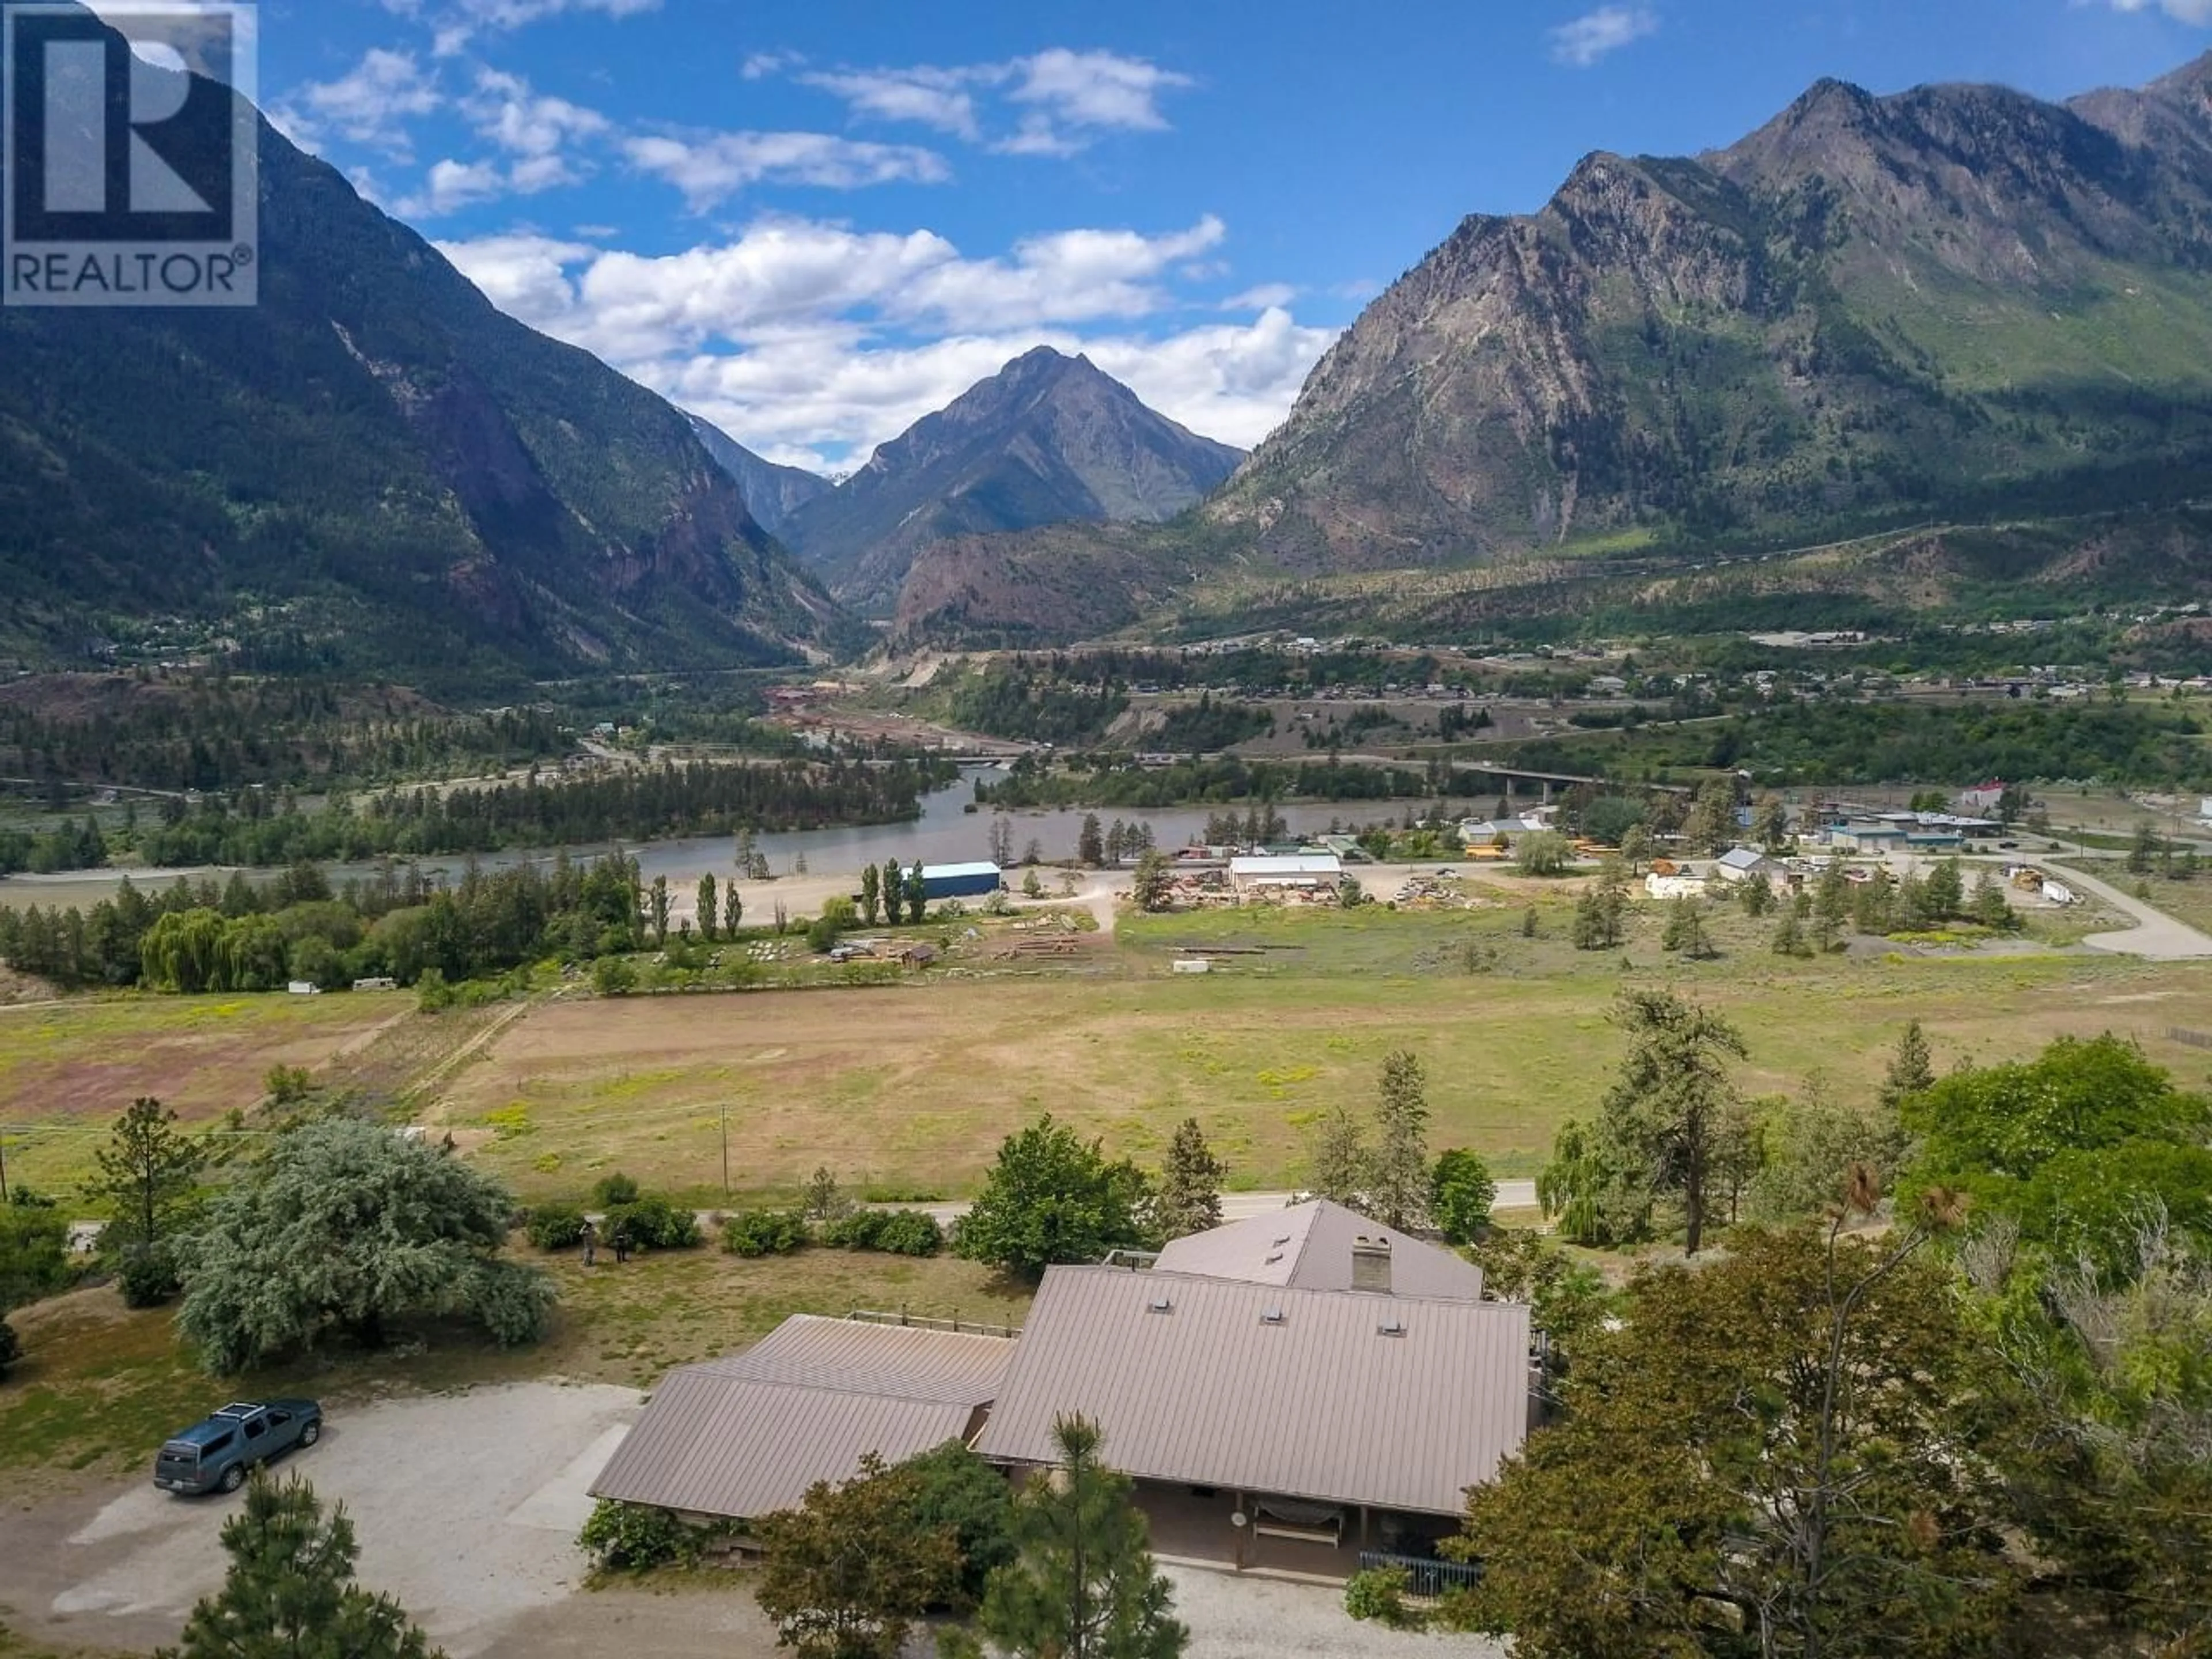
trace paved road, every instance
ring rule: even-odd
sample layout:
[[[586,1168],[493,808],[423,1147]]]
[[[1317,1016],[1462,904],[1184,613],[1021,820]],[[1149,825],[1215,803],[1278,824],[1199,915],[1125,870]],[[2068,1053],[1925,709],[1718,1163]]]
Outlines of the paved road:
[[[2107,903],[2135,919],[2138,926],[2124,931],[2087,936],[2082,943],[2099,951],[2134,955],[2154,960],[2179,960],[2212,957],[2212,938],[2101,879],[2075,868],[2046,870],[2051,878],[2095,894]]]
[[[1224,1194],[1222,1201],[1222,1219],[1225,1224],[1264,1215],[1297,1202],[1304,1195],[1287,1191],[1239,1192]],[[1537,1202],[1534,1179],[1499,1180],[1495,1206],[1499,1209],[1533,1208]],[[916,1206],[948,1227],[970,1207],[966,1202]]]

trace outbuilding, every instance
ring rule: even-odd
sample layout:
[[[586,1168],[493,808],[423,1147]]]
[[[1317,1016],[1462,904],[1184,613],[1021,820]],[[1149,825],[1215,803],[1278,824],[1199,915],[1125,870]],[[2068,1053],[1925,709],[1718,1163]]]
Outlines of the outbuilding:
[[[984,897],[1000,890],[1003,879],[1000,866],[989,861],[922,866],[924,896],[929,902],[952,898]]]
[[[1273,892],[1333,890],[1340,884],[1343,875],[1343,861],[1333,853],[1297,853],[1232,858],[1228,869],[1232,887],[1241,897]]]
[[[1758,880],[1771,881],[1784,870],[1778,861],[1755,848],[1738,846],[1731,848],[1716,860],[1713,874],[1721,880],[1739,883]]]

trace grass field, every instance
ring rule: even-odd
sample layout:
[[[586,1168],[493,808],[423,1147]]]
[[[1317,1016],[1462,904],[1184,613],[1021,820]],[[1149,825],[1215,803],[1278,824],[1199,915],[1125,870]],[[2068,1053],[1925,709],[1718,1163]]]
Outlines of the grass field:
[[[279,1063],[317,1071],[372,1040],[382,1027],[410,1018],[413,999],[364,995],[310,997],[270,995],[185,998],[135,995],[0,1010],[0,1123],[7,1126],[11,1176],[58,1190],[88,1173],[97,1138],[136,1097],[160,1097],[189,1122],[204,1122],[260,1100],[264,1073]]]
[[[22,1498],[76,1471],[123,1474],[146,1464],[162,1439],[226,1398],[301,1394],[340,1401],[365,1393],[443,1389],[478,1382],[547,1376],[648,1387],[667,1369],[746,1345],[796,1311],[841,1315],[859,1309],[1018,1324],[1030,1300],[1027,1287],[1006,1285],[975,1263],[823,1250],[748,1261],[708,1247],[584,1268],[573,1253],[541,1258],[559,1280],[562,1300],[555,1332],[542,1346],[508,1352],[489,1351],[474,1334],[453,1331],[400,1332],[391,1348],[377,1355],[337,1351],[261,1374],[216,1381],[202,1375],[179,1349],[169,1310],[128,1311],[109,1288],[85,1290],[17,1310],[10,1316],[26,1352],[0,1393],[0,1486]]]
[[[708,1204],[720,1201],[723,1112],[736,1191],[789,1191],[819,1164],[853,1183],[955,1196],[972,1191],[1003,1134],[1048,1110],[1145,1164],[1156,1163],[1176,1121],[1198,1115],[1240,1186],[1267,1188],[1298,1181],[1310,1125],[1336,1100],[1367,1101],[1384,1054],[1411,1048],[1429,1069],[1434,1144],[1474,1146],[1507,1173],[1532,1173],[1561,1120],[1594,1103],[1620,1051],[1606,1012],[1621,986],[1666,981],[1716,1005],[1741,1024],[1752,1051],[1741,1080],[1753,1092],[1794,1089],[1816,1072],[1842,1091],[1871,1090],[1905,1020],[1923,1020],[1942,1065],[2025,1054],[2061,1033],[2128,1032],[2185,1078],[2200,1079],[2203,1056],[2166,1042],[2166,1026],[2212,1017],[2212,968],[2049,952],[1781,959],[1764,948],[1769,925],[1721,917],[1722,960],[1692,965],[1660,954],[1656,914],[1644,913],[1626,952],[1579,953],[1567,945],[1565,896],[1546,894],[1536,940],[1520,938],[1521,900],[1470,913],[1265,912],[1147,919],[1124,924],[1116,977],[981,977],[878,990],[558,1002],[510,1025],[453,1080],[443,1109],[453,1125],[490,1133],[472,1154],[528,1196],[576,1194],[612,1168]],[[1253,949],[1205,977],[1171,975],[1169,958],[1191,945]]]

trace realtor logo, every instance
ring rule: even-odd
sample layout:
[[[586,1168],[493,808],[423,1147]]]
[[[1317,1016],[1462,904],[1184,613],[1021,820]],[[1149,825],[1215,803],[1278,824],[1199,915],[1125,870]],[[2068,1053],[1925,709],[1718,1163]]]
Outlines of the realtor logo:
[[[254,100],[255,7],[229,0],[103,0],[99,16],[74,3],[0,0],[0,32],[4,32],[4,223],[0,223],[0,298],[9,307],[252,307],[258,299],[258,129]]]

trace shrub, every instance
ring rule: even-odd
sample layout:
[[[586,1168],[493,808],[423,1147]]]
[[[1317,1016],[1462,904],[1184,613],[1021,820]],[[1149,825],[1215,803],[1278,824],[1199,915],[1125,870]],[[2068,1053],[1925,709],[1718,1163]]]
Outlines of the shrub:
[[[636,988],[637,981],[636,969],[625,957],[610,956],[599,958],[594,963],[592,972],[593,988],[599,995],[617,996],[627,994]]]
[[[554,1251],[578,1247],[582,1239],[586,1219],[582,1209],[574,1206],[556,1204],[534,1206],[526,1213],[526,1231],[532,1243],[542,1250]]]
[[[161,1305],[176,1296],[182,1287],[181,1278],[171,1251],[160,1246],[133,1245],[123,1251],[116,1263],[116,1284],[127,1308],[145,1309]]]
[[[640,1571],[663,1565],[686,1565],[697,1559],[704,1536],[667,1510],[611,1499],[599,1500],[580,1533],[578,1541],[602,1569]]]
[[[11,1366],[20,1357],[21,1350],[20,1340],[3,1315],[0,1315],[0,1380],[4,1380]]]
[[[724,1249],[740,1256],[751,1257],[794,1253],[808,1243],[808,1229],[803,1215],[793,1211],[757,1210],[737,1212],[724,1224]]]
[[[921,1212],[898,1212],[879,1209],[862,1209],[829,1223],[821,1231],[820,1242],[827,1246],[851,1250],[880,1251],[906,1256],[933,1256],[945,1248],[945,1231],[933,1218]]]
[[[960,1589],[970,1604],[980,1601],[991,1572],[1013,1560],[1017,1553],[1012,1537],[1012,1490],[1004,1476],[956,1438],[896,1466],[915,1476],[910,1524],[921,1534],[949,1526],[957,1536],[961,1558]]]
[[[1418,1629],[1426,1623],[1424,1614],[1407,1605],[1406,1599],[1411,1583],[1409,1573],[1402,1567],[1368,1569],[1354,1575],[1346,1584],[1344,1603],[1346,1614],[1355,1620],[1372,1620],[1395,1629]]]
[[[696,1214],[657,1195],[647,1195],[630,1202],[611,1205],[607,1212],[605,1228],[606,1237],[612,1239],[617,1229],[624,1229],[632,1248],[648,1249],[693,1249],[701,1242]]]
[[[597,1206],[605,1208],[635,1203],[641,1194],[636,1181],[618,1170],[605,1176],[595,1184],[592,1195]]]

